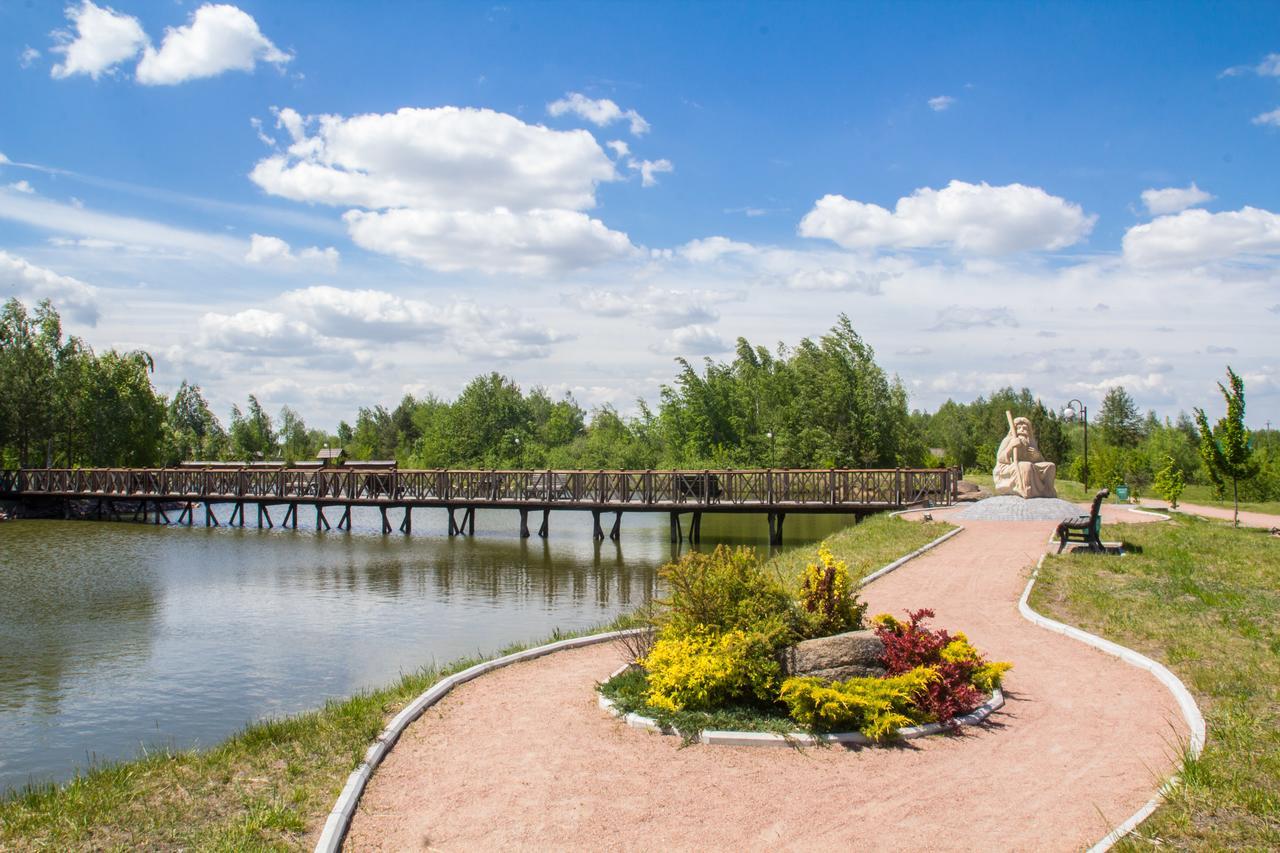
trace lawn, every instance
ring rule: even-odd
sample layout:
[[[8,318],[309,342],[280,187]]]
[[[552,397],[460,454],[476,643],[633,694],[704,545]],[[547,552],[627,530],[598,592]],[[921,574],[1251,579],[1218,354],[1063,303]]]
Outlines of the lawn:
[[[242,850],[293,850],[306,848],[315,839],[345,780],[389,718],[442,677],[479,662],[465,659],[442,669],[426,669],[385,688],[327,704],[320,710],[286,719],[256,724],[213,749],[159,754],[94,769],[62,787],[47,786],[14,795],[0,803],[0,850],[179,848]],[[938,537],[951,526],[938,523],[914,523],[879,515],[827,538],[831,549],[849,561],[852,576],[860,577]],[[803,547],[788,550],[772,560],[775,568],[792,582],[817,548]]]
[[[1280,849],[1280,541],[1261,530],[1233,529],[1229,524],[1179,516],[1168,523],[1104,527],[1103,539],[1125,540],[1133,552],[1124,557],[1069,555],[1047,558],[1030,603],[1040,612],[1138,650],[1170,667],[1194,695],[1208,723],[1208,745],[1200,758],[1184,762],[1181,786],[1123,845],[1132,848]]]

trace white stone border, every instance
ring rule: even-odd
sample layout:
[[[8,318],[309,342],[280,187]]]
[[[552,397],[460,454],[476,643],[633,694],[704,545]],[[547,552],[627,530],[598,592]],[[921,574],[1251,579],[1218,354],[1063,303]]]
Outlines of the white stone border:
[[[1030,607],[1028,600],[1046,556],[1042,555],[1017,604],[1021,615],[1037,626],[1066,636],[1110,654],[1131,665],[1149,672],[1172,693],[1191,732],[1188,752],[1193,759],[1201,754],[1206,740],[1206,723],[1194,699],[1183,683],[1163,665],[1123,646],[1076,628],[1043,616]],[[1162,800],[1178,783],[1179,777],[1174,773],[1145,805],[1090,848],[1089,853],[1104,853],[1123,837],[1131,832],[1157,808]]]
[[[703,730],[695,742],[708,745],[747,746],[812,746],[820,744],[835,744],[869,746],[878,745],[876,741],[859,732],[846,732],[815,735],[802,732],[778,733],[741,731]],[[960,727],[978,725],[1005,703],[1003,694],[997,687],[986,702],[966,715],[954,717],[950,724],[935,723],[899,728],[896,732],[896,738],[889,743],[943,733]],[[679,735],[678,729],[662,725],[655,720],[632,712],[623,713],[613,701],[602,694],[597,694],[599,707],[624,720],[628,726],[652,731],[666,735]],[[624,665],[610,675],[609,680],[625,671],[630,665]]]
[[[406,727],[443,698],[455,687],[494,670],[556,652],[600,643],[637,633],[644,629],[629,629],[557,641],[481,663],[442,679],[415,699],[391,720],[367,751],[363,762],[352,772],[327,819],[315,849],[316,853],[335,853],[340,850],[359,800],[373,772],[392,748]]]

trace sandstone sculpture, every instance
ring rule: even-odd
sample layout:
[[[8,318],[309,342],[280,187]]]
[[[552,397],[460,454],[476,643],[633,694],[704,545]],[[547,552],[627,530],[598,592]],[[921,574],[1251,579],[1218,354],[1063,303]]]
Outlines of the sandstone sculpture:
[[[1031,422],[1025,417],[1014,418],[1007,412],[1010,430],[999,446],[993,473],[994,489],[997,494],[1017,494],[1024,498],[1056,498],[1055,482],[1057,465],[1046,460],[1038,448]]]

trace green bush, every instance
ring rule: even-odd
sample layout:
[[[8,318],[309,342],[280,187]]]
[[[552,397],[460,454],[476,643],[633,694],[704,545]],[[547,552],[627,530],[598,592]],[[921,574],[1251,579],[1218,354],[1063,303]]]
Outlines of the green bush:
[[[803,633],[808,638],[820,637],[860,629],[867,606],[858,600],[846,562],[837,558],[824,544],[818,548],[818,561],[807,565],[800,577],[800,602],[805,622]]]
[[[926,667],[920,667],[902,674],[885,678],[857,678],[834,682],[812,677],[790,678],[783,682],[779,697],[788,708],[792,718],[812,730],[821,731],[857,729],[870,738],[878,740],[890,737],[898,728],[912,724],[918,720],[917,700],[938,677],[935,671]]]
[[[1182,470],[1172,456],[1166,455],[1165,464],[1155,476],[1154,487],[1157,495],[1169,503],[1172,508],[1177,508],[1178,503],[1185,486],[1185,478]]]
[[[725,633],[735,629],[765,635],[774,647],[791,642],[797,632],[798,618],[793,598],[775,576],[763,570],[754,549],[719,546],[711,554],[691,553],[661,569],[660,575],[670,591],[668,598],[658,602],[660,612],[655,621],[661,637],[666,638]]]

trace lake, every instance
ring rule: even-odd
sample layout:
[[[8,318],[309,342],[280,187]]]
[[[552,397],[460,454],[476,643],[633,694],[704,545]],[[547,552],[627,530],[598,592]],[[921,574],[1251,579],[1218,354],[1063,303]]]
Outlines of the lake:
[[[93,762],[135,758],[144,747],[211,746],[252,721],[318,708],[326,700],[387,684],[426,665],[499,650],[512,643],[540,641],[557,629],[569,631],[601,625],[656,594],[658,567],[673,557],[666,514],[627,514],[620,543],[592,541],[589,512],[552,512],[550,538],[519,539],[515,511],[479,510],[475,537],[447,537],[443,510],[415,510],[413,535],[382,535],[378,511],[355,509],[351,533],[307,530],[315,519],[302,512],[299,530],[205,528],[199,510],[194,528],[88,521],[13,521],[0,524],[0,791],[33,782],[64,781]],[[704,515],[702,550],[721,542],[768,547],[764,517]],[[792,515],[787,521],[788,547],[816,540],[853,521],[849,517]],[[229,507],[214,510],[225,521]]]

